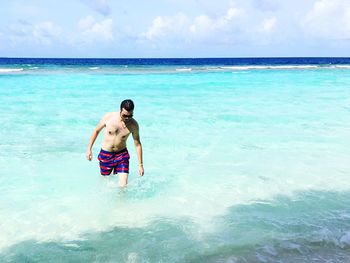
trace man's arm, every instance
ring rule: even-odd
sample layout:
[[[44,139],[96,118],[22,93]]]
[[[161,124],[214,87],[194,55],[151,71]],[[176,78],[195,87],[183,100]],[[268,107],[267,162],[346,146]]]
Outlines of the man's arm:
[[[140,139],[139,131],[139,127],[136,121],[135,126],[134,130],[133,128],[132,135],[133,137],[136,150],[139,163],[138,169],[140,177],[144,175],[143,161],[142,150],[142,145]]]
[[[106,121],[109,116],[109,113],[107,113],[100,121],[97,125],[93,131],[89,141],[86,153],[86,156],[87,160],[91,161],[92,159],[92,148],[95,141],[99,133],[105,126]]]

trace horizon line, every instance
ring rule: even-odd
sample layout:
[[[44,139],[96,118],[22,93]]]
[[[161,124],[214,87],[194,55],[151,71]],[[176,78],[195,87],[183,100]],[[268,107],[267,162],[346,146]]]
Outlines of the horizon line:
[[[219,57],[8,57],[4,56],[4,57],[0,56],[0,59],[250,59],[254,58],[257,59],[282,58],[280,59],[287,58],[350,58],[349,56],[264,56],[254,57],[255,56],[248,57],[250,56],[244,57],[225,57],[227,56]]]

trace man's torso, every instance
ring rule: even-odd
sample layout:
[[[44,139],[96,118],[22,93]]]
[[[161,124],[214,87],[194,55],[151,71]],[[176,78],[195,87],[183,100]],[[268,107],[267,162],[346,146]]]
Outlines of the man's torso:
[[[105,132],[103,141],[102,145],[102,149],[111,152],[116,152],[126,148],[126,143],[127,139],[132,132],[135,126],[135,120],[131,119],[129,122],[125,123],[120,119],[120,114],[117,112],[112,112],[105,123]]]

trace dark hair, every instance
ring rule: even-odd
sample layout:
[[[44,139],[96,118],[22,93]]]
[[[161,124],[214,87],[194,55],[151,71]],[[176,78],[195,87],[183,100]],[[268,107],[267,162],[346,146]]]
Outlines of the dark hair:
[[[134,104],[132,100],[128,99],[127,99],[123,101],[122,101],[120,106],[120,110],[124,109],[123,108],[127,111],[131,111],[134,110]]]

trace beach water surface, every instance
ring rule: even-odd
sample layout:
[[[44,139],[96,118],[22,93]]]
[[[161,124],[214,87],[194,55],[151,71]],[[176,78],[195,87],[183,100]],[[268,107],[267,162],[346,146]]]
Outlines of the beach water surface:
[[[132,66],[76,65],[72,66],[42,65],[5,65],[0,72],[0,166],[0,262],[269,262],[350,262],[350,165],[350,72],[348,67],[326,66],[241,66]],[[100,177],[97,158],[102,138],[101,134],[95,143],[92,162],[86,161],[85,152],[92,130],[106,112],[119,110],[120,102],[127,97],[135,101],[134,117],[139,123],[144,155],[145,176],[138,178],[136,153],[131,136],[128,142],[130,165],[129,186],[125,189],[119,189],[117,176]]]

